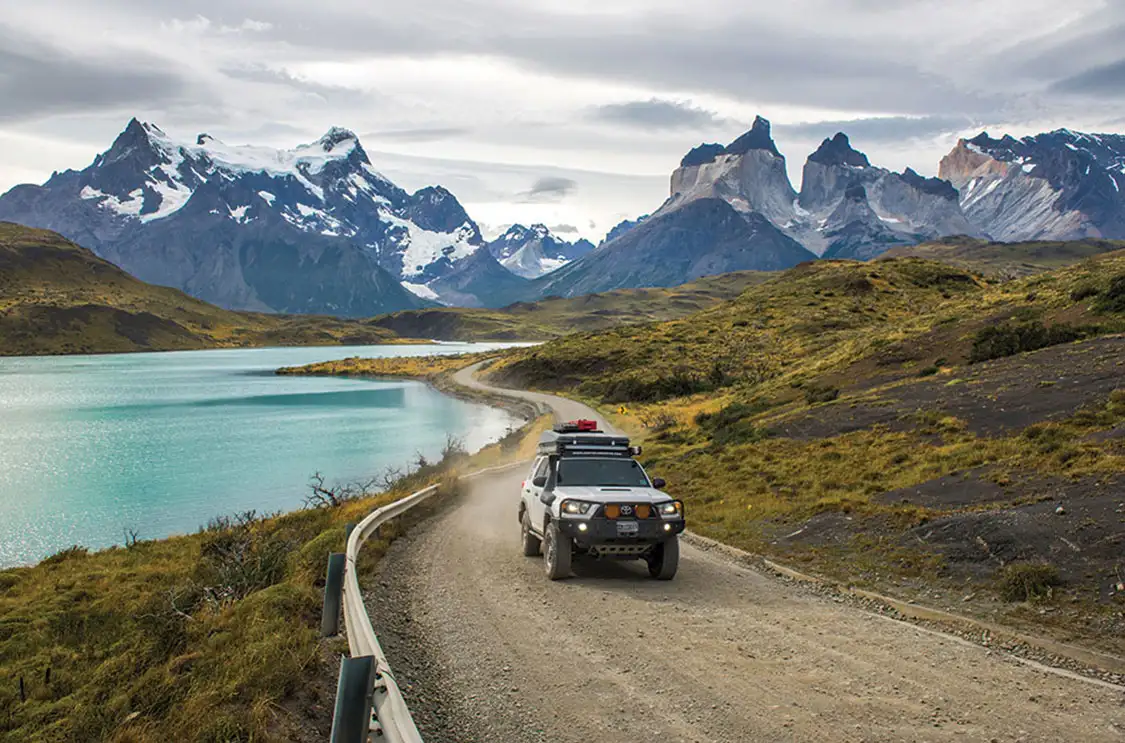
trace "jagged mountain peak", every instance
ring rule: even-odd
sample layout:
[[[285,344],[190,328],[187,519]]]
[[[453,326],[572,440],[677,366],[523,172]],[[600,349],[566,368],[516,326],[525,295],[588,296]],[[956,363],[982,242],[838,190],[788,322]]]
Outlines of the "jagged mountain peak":
[[[853,167],[870,167],[871,163],[865,154],[853,148],[847,135],[840,131],[831,138],[826,138],[815,152],[808,157],[809,161],[827,165],[841,165]]]
[[[950,181],[939,178],[929,178],[922,176],[908,166],[899,177],[909,185],[925,193],[948,200],[957,201],[959,193]]]
[[[760,116],[756,116],[751,129],[739,137],[724,149],[724,154],[738,155],[745,154],[753,150],[765,150],[778,157],[782,156],[772,138],[770,122]]]
[[[728,145],[724,146],[717,143],[703,143],[690,150],[681,160],[680,167],[685,168],[705,165],[728,155],[744,155],[755,150],[766,151],[779,158],[783,158],[772,138],[770,122],[758,115],[751,128]]]
[[[331,151],[338,145],[351,141],[358,143],[359,139],[357,135],[349,129],[337,126],[332,126],[317,142],[327,151]]]
[[[725,147],[717,143],[704,143],[695,147],[686,154],[682,159],[680,163],[681,167],[689,167],[701,165],[715,161],[718,157],[724,153]]]

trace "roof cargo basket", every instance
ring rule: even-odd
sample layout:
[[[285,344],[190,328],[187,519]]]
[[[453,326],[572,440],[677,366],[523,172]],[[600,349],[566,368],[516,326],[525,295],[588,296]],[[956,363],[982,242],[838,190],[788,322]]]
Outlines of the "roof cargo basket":
[[[596,421],[585,419],[578,420],[565,422],[556,425],[553,430],[558,433],[574,433],[578,432],[601,433]]]

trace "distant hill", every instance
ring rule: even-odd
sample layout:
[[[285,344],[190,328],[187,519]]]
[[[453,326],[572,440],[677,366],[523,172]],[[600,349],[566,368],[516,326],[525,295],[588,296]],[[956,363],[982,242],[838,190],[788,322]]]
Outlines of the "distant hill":
[[[1125,249],[1125,241],[1092,239],[1069,241],[1041,241],[1006,243],[963,237],[950,237],[913,246],[893,248],[882,255],[889,257],[914,257],[930,259],[992,275],[1002,275],[1009,278],[1025,276],[1074,264],[1091,257]]]
[[[310,315],[282,315],[225,310],[170,288],[148,284],[55,233],[0,221],[0,356],[176,350],[224,347],[395,343],[407,338],[450,340],[545,340],[578,331],[600,330],[619,325],[675,319],[736,297],[748,287],[766,280],[769,274],[750,272],[722,274],[673,288],[624,290],[567,299],[555,297],[536,302],[518,302],[502,309],[439,308],[398,312],[363,320]],[[490,254],[481,250],[476,257],[496,263]],[[499,269],[514,281],[526,281]]]
[[[392,341],[396,336],[392,331],[355,322],[320,316],[293,316],[227,311],[173,289],[147,284],[53,232],[0,222],[0,355],[97,353],[272,345],[365,344]]]
[[[708,308],[737,296],[750,287],[768,280],[770,274],[764,272],[744,271],[706,277],[690,283],[670,288],[626,289],[569,298],[550,297],[537,302],[518,302],[501,309],[476,309],[442,308],[398,312],[374,318],[372,324],[404,336],[432,338],[442,340],[544,340],[575,332],[597,331],[616,326],[674,319]]]

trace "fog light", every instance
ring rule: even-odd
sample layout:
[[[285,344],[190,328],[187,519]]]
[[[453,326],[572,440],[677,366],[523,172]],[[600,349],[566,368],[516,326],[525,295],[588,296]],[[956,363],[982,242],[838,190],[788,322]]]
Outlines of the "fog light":
[[[578,525],[578,528],[580,532],[586,532],[588,527],[587,528],[587,524],[583,523]]]
[[[669,533],[672,529],[672,525],[670,524],[664,524],[664,530]]]

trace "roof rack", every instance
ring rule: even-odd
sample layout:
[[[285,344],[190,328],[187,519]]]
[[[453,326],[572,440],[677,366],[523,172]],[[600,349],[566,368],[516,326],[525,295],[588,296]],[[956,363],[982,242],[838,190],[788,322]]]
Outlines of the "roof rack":
[[[631,446],[628,437],[609,435],[597,430],[576,430],[572,427],[561,430],[568,424],[564,424],[542,434],[538,447],[538,454],[542,456],[577,456],[628,457],[640,454],[640,447]]]

